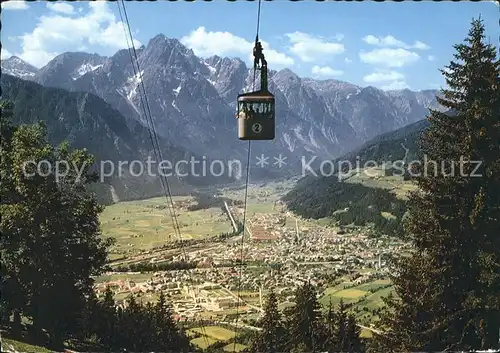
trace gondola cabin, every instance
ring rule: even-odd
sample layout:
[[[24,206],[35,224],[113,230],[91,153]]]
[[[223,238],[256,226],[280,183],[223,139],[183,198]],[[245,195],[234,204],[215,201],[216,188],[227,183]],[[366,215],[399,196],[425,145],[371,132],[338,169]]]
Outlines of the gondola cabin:
[[[237,114],[238,120],[238,135],[240,140],[274,140],[275,136],[275,96],[269,92],[263,91],[257,91],[241,94],[238,97],[237,106],[238,110]]]

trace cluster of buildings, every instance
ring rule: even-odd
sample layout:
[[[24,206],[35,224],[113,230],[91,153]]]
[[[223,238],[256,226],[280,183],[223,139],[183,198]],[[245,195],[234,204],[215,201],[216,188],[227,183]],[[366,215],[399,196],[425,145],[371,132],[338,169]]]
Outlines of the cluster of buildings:
[[[186,270],[165,271],[153,273],[151,279],[143,283],[135,283],[131,281],[121,281],[109,282],[117,292],[135,291],[150,292],[162,291],[168,295],[176,313],[184,318],[193,318],[203,312],[222,316],[242,303],[238,298],[238,289],[252,293],[260,293],[262,289],[273,288],[289,300],[296,286],[308,281],[315,285],[327,287],[335,277],[350,275],[354,283],[359,284],[387,276],[386,255],[408,251],[407,244],[390,239],[369,237],[363,230],[353,230],[345,234],[334,229],[302,220],[287,212],[279,212],[272,214],[256,214],[247,222],[247,229],[244,242],[236,241],[216,242],[178,256],[178,260],[187,254],[188,261],[198,263],[197,268]],[[260,308],[245,304],[247,312],[254,312]],[[107,283],[103,283],[96,289],[102,291]],[[238,264],[243,259],[244,267]]]

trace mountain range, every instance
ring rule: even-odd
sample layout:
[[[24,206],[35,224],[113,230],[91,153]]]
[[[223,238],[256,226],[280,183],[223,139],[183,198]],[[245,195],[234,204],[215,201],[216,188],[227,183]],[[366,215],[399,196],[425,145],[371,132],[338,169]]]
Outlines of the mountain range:
[[[14,105],[13,125],[41,123],[45,125],[48,141],[56,146],[66,139],[73,148],[87,149],[96,159],[93,169],[101,173],[103,182],[92,186],[99,196],[99,200],[105,204],[121,200],[160,196],[163,188],[157,176],[159,172],[157,164],[151,164],[151,174],[145,169],[141,174],[138,163],[132,165],[133,161],[139,161],[146,169],[148,158],[156,161],[148,130],[139,122],[129,121],[102,99],[88,92],[71,92],[57,88],[44,87],[34,82],[23,80],[4,73],[0,79],[2,90],[2,99],[9,99]],[[179,194],[192,192],[194,186],[207,186],[213,184],[230,182],[235,179],[221,177],[217,178],[200,178],[188,173],[185,177],[172,178],[172,191]],[[194,159],[201,160],[200,156],[195,155],[160,138],[159,143],[162,155],[168,155],[173,164],[177,161]],[[194,169],[196,174],[201,175],[199,167]]]
[[[238,139],[235,115],[237,94],[252,89],[254,72],[239,58],[218,57],[200,58],[176,39],[159,34],[137,50],[140,71],[131,63],[129,49],[120,50],[110,57],[80,52],[67,52],[56,57],[39,70],[14,56],[1,62],[3,72],[45,87],[57,88],[72,92],[84,92],[100,98],[121,115],[133,139],[142,137],[133,132],[138,126],[147,127],[141,102],[140,79],[144,84],[150,109],[157,131],[163,142],[180,150],[210,159],[238,159],[246,164],[247,143]],[[363,87],[337,80],[318,80],[300,77],[288,69],[269,72],[269,87],[276,97],[276,138],[272,141],[259,141],[252,143],[252,165],[256,156],[264,155],[270,158],[268,169],[252,167],[252,179],[297,174],[301,168],[300,156],[316,156],[320,159],[334,159],[358,147],[376,136],[406,126],[424,118],[430,108],[440,109],[435,98],[437,92],[433,90],[415,91],[406,90],[384,91],[370,86]],[[273,157],[280,155],[287,157],[287,165],[280,169],[272,165]]]

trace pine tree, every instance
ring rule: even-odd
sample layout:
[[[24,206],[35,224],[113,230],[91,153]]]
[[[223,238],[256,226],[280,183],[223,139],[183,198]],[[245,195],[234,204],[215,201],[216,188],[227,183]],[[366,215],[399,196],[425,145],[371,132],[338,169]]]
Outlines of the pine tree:
[[[278,309],[278,303],[276,295],[272,289],[267,299],[264,309],[264,315],[259,324],[262,329],[252,343],[251,348],[251,352],[272,353],[282,351],[282,339],[285,332],[280,313]]]
[[[329,353],[333,353],[338,351],[337,336],[337,330],[336,313],[330,298],[329,306],[325,316],[325,335],[326,333],[325,342],[325,348]]]
[[[347,315],[347,306],[341,298],[336,314],[335,312],[335,322],[337,329],[335,336],[336,340],[336,347],[337,351],[345,351],[346,343],[346,331],[348,318]]]
[[[134,295],[130,295],[127,299],[127,306],[124,312],[122,322],[120,329],[123,334],[123,340],[121,343],[120,348],[124,348],[129,349],[135,351],[142,351],[143,349],[138,341],[140,327],[141,321],[141,308]]]
[[[159,299],[154,308],[154,327],[156,331],[157,350],[164,352],[182,352],[189,348],[189,342],[185,336],[177,327],[172,316],[172,310],[163,292],[161,292],[159,298]]]
[[[442,97],[438,97],[438,102],[449,110],[448,114],[432,110],[428,118],[430,126],[421,138],[421,149],[424,157],[416,181],[420,191],[411,194],[409,201],[409,214],[405,231],[415,250],[411,256],[394,261],[395,269],[392,279],[396,296],[387,299],[388,309],[382,316],[381,327],[387,331],[377,337],[378,344],[386,351],[427,351],[485,349],[498,347],[500,323],[500,123],[499,115],[500,109],[499,65],[495,47],[484,42],[484,27],[480,19],[474,20],[465,43],[456,45],[455,60],[442,72],[449,88],[442,91]]]
[[[347,319],[345,333],[345,340],[344,338],[345,349],[342,351],[353,352],[360,352],[364,351],[364,346],[360,337],[361,331],[360,327],[357,326],[357,322],[355,316],[351,313],[349,313]]]
[[[140,347],[144,351],[150,351],[158,349],[158,342],[156,338],[156,333],[157,329],[155,317],[156,309],[152,302],[148,301],[146,304],[141,306],[141,312],[142,326],[139,331],[141,336],[138,342],[142,342]]]
[[[133,344],[130,348],[135,350],[146,351],[151,350],[151,345],[154,340],[153,335],[154,331],[151,323],[153,322],[152,313],[149,317],[149,309],[148,305],[143,303],[142,298],[141,298],[135,310],[131,307],[131,321],[132,325],[129,327],[132,329],[131,333],[131,337],[133,337]]]
[[[284,347],[286,349],[302,346],[301,343],[306,348],[308,352],[317,352],[323,348],[324,344],[324,335],[325,329],[321,318],[320,305],[317,299],[316,292],[313,286],[308,282],[303,285],[298,287],[295,294],[295,305],[290,314],[290,318],[287,327],[289,331],[290,337],[287,343],[292,346]]]
[[[121,348],[125,346],[126,339],[124,330],[123,329],[125,326],[125,319],[126,321],[124,309],[120,306],[119,306],[116,311],[116,328],[114,340],[113,345],[116,348]]]
[[[100,304],[96,294],[93,290],[88,296],[85,301],[84,306],[79,316],[78,326],[80,331],[76,332],[76,337],[80,338],[81,341],[85,341],[94,338],[97,333],[97,325],[100,321],[99,318],[99,314]]]
[[[97,309],[97,328],[96,332],[99,338],[101,343],[107,348],[116,347],[118,343],[117,335],[119,330],[117,326],[117,322],[116,305],[113,292],[108,285],[104,293],[104,297]]]
[[[336,311],[334,309],[331,303],[325,317],[327,330],[326,343],[326,348],[330,353],[337,352],[361,352],[364,348],[360,338],[360,330],[353,314],[348,312],[348,306],[341,300]]]

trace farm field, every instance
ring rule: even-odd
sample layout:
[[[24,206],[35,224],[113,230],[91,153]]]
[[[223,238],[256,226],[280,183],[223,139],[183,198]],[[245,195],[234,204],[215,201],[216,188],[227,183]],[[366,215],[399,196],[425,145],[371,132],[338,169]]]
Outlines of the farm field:
[[[165,207],[165,198],[158,198],[136,201],[122,202],[108,206],[103,211],[100,218],[102,232],[105,236],[115,238],[116,242],[112,251],[115,258],[132,255],[140,250],[149,250],[170,241],[178,240],[169,210]],[[231,224],[220,208],[214,208],[192,211],[179,210],[176,206],[176,214],[182,237],[186,239],[195,239],[214,236],[223,233],[232,231]],[[173,197],[174,203],[186,202],[190,197]]]
[[[223,341],[231,339],[235,337],[236,333],[233,331],[222,327],[216,326],[206,326],[205,325],[204,330],[200,327],[191,329],[189,331],[195,332],[202,335],[205,335],[216,340]]]
[[[359,311],[358,318],[363,322],[373,321],[377,317],[373,317],[367,310],[373,310],[383,306],[382,298],[388,296],[393,289],[390,285],[390,280],[376,280],[369,283],[363,284],[349,288],[344,287],[350,283],[345,282],[327,289],[323,293],[320,302],[326,308],[330,302],[334,305],[338,305],[342,299],[342,301],[347,304],[353,304],[353,309]],[[367,331],[364,335],[370,335]]]
[[[33,345],[15,340],[11,339],[3,338],[2,336],[1,340],[2,352],[5,351],[2,349],[12,349],[18,352],[42,353],[52,353],[52,351],[44,347],[38,346]]]
[[[193,344],[202,349],[206,349],[209,346],[213,344],[218,342],[218,340],[213,339],[209,337],[203,336],[202,337],[198,337],[189,341]]]
[[[400,176],[385,176],[382,168],[367,168],[365,169],[360,169],[359,172],[353,171],[350,177],[346,178],[345,182],[352,183],[358,183],[368,187],[388,189],[400,199],[406,199],[408,192],[416,190],[418,188],[410,181],[406,181]]]
[[[347,289],[336,292],[335,292],[331,295],[337,297],[344,299],[344,301],[353,301],[368,294],[368,292],[356,289]]]
[[[273,203],[278,200],[281,196],[285,194],[290,190],[291,190],[294,184],[291,182],[271,182],[255,185],[249,185],[248,203],[259,204],[268,204],[272,207]],[[245,191],[243,187],[237,189],[233,188],[226,188],[221,190],[224,196],[237,200],[244,200]]]
[[[236,332],[222,327],[216,326],[205,326],[204,330],[200,327],[189,329],[187,334],[191,336],[196,335],[201,335],[201,337],[198,337],[191,340],[191,342],[200,348],[204,349],[213,344],[217,342],[222,342],[231,340],[236,337]],[[229,343],[222,349],[226,352],[238,352],[246,348],[246,346],[242,344],[236,343]]]
[[[226,352],[239,352],[248,347],[242,344],[237,343],[235,344],[231,343],[229,344],[222,349]]]

